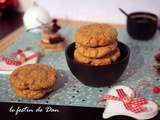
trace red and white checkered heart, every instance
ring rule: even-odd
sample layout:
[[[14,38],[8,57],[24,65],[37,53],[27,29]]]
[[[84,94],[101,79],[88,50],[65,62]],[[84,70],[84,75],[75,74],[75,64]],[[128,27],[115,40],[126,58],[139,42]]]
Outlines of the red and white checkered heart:
[[[130,88],[129,87],[120,85],[121,86],[116,86],[110,89],[106,95],[101,98],[101,100],[106,100],[105,109],[103,114],[103,118],[106,119],[112,117],[112,116],[121,115],[132,117],[136,119],[143,120],[151,119],[151,118],[155,117],[158,113],[158,108],[157,104],[152,101],[149,100],[145,98],[134,98],[130,97],[133,95],[133,90]],[[132,98],[130,99],[125,99],[127,98]]]
[[[20,51],[16,56],[18,60],[14,60],[7,57],[3,57],[1,61],[0,62],[0,74],[11,74],[12,72],[13,71],[17,68],[23,65],[28,64],[33,64],[37,63],[38,59],[38,57],[39,57],[37,53],[30,50],[26,50],[28,51]],[[24,62],[23,60],[22,62],[22,58],[25,58]]]

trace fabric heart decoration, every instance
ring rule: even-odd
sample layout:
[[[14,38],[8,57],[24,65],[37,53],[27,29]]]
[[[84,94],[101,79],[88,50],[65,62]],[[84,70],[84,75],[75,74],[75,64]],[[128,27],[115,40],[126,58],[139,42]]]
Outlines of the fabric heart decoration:
[[[142,97],[141,98],[137,98],[133,97],[134,91],[130,88],[129,87],[120,85],[121,86],[116,86],[110,89],[106,95],[102,96],[99,100],[99,102],[104,101],[106,101],[105,105],[105,109],[103,113],[103,118],[105,119],[109,118],[113,116],[120,115],[128,116],[139,120],[145,120],[150,119],[154,117],[158,114],[158,105],[155,103],[154,102]]]
[[[34,64],[38,62],[39,54],[35,52],[34,52],[31,50],[24,51],[22,50],[17,50],[16,53],[16,59],[11,58],[3,56],[0,56],[0,74],[11,74],[12,72],[13,71],[17,68],[23,65],[28,64]]]

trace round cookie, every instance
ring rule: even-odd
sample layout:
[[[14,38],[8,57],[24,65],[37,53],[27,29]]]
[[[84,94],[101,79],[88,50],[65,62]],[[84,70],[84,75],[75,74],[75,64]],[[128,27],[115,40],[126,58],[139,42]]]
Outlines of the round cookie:
[[[84,64],[82,63],[86,64],[89,64],[95,66],[100,66],[107,65],[111,64],[111,63],[116,61],[119,57],[120,56],[120,52],[118,48],[113,52],[112,53],[112,54],[104,56],[104,57],[96,59],[92,58],[89,58],[82,55],[76,50],[74,52],[74,57],[76,61],[81,63]]]
[[[60,42],[64,42],[64,38],[58,33],[47,33],[43,32],[41,38],[41,40],[45,43],[51,44],[55,44]]]
[[[107,46],[94,48],[88,47],[83,46],[77,43],[76,44],[76,48],[79,53],[86,57],[93,58],[100,58],[110,53],[115,50],[116,50],[118,43],[116,42],[113,43]]]
[[[52,31],[46,31],[42,32],[41,36],[40,47],[42,50],[50,52],[54,52],[59,51],[64,49],[66,45],[66,41],[64,37],[62,37],[60,33],[56,32],[57,33],[53,33]]]
[[[42,40],[40,42],[40,48],[45,51],[52,52],[54,52],[59,51],[64,49],[66,45],[66,41],[61,42],[54,44],[47,43]]]
[[[47,93],[52,91],[53,89],[54,88],[50,88],[45,90],[31,90],[27,89],[21,90],[18,89],[13,87],[13,89],[14,89],[17,96],[22,97],[28,99],[39,99],[45,96],[46,94]]]
[[[110,25],[106,24],[88,24],[90,25],[86,25],[81,27],[77,30],[75,34],[75,38],[76,42],[83,45],[83,46],[90,47],[96,47],[105,46],[113,42],[114,41],[118,40],[117,39],[118,34],[115,28]]]
[[[12,86],[18,89],[22,89],[37,90],[47,89],[53,87],[55,83],[56,77],[56,73],[55,69],[47,65],[43,64],[27,64],[29,65],[25,65],[21,67],[20,67],[14,71],[12,73],[10,77],[11,83]]]
[[[28,99],[39,99],[45,96],[46,92],[44,91],[37,91],[39,90],[35,91],[31,90],[26,89],[28,90],[23,90],[15,89],[15,92],[17,96]]]

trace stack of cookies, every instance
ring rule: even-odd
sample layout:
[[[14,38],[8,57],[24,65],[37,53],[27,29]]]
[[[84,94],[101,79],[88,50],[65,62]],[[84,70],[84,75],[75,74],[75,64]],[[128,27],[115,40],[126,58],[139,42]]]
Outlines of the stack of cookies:
[[[53,22],[52,25],[53,26],[48,26],[43,30],[41,39],[40,44],[40,48],[45,51],[50,52],[54,52],[59,51],[64,49],[66,45],[66,41],[65,40],[58,31],[59,31],[61,27],[57,24],[57,20],[55,19],[51,22]]]
[[[58,33],[54,33],[50,31],[44,31],[42,34],[42,35],[40,43],[40,48],[45,51],[50,52],[54,52],[59,51],[64,49],[66,45],[66,42],[64,38]]]
[[[11,83],[11,85],[13,89],[16,93],[16,95],[27,99],[39,99],[46,95],[48,92],[52,91],[55,84],[56,78],[56,73],[55,69],[47,65],[43,64],[27,64],[29,65],[25,65],[21,67],[20,67],[14,71],[12,73],[10,77]]]
[[[118,47],[118,45],[117,38],[118,34],[115,28],[110,25],[106,24],[91,24],[83,26],[82,26],[76,31],[75,36],[76,48],[74,52],[74,57],[76,61],[85,64],[89,64],[93,66],[97,66],[108,65],[112,63],[117,61],[120,56],[120,51]]]

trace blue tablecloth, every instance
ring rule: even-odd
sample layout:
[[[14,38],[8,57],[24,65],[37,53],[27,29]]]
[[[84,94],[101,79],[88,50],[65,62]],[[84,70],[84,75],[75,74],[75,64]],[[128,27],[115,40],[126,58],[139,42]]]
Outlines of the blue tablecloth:
[[[109,88],[107,87],[98,88],[94,88],[86,86],[81,83],[73,76],[68,67],[65,58],[64,51],[60,52],[52,53],[47,53],[40,50],[39,45],[40,38],[40,34],[35,34],[27,32],[23,32],[19,37],[17,41],[4,52],[4,55],[9,55],[18,49],[23,49],[27,47],[32,47],[33,51],[43,52],[46,56],[40,59],[39,63],[46,63],[49,65],[53,66],[57,69],[58,73],[58,81],[54,91],[44,98],[39,100],[28,100],[16,97],[10,86],[9,76],[5,75],[0,75],[0,101],[13,102],[43,104],[66,105],[80,106],[99,107],[103,107],[103,105],[97,103],[97,99],[103,95],[107,92]],[[152,66],[155,63],[154,56],[160,49],[160,33],[158,30],[155,36],[151,40],[145,41],[140,41],[134,40],[127,35],[126,29],[118,28],[119,35],[118,40],[128,45],[131,51],[130,61],[127,68],[123,74],[115,85],[120,85],[118,84],[126,85],[132,87],[137,84],[137,82],[144,79],[151,83],[157,85],[156,79],[160,79],[160,75],[157,75]],[[68,44],[74,41],[74,33],[77,28],[78,27],[69,25],[63,28],[59,31],[67,38]],[[141,86],[140,95],[148,98],[160,104],[160,97],[159,97],[152,93],[151,89],[145,86]]]

